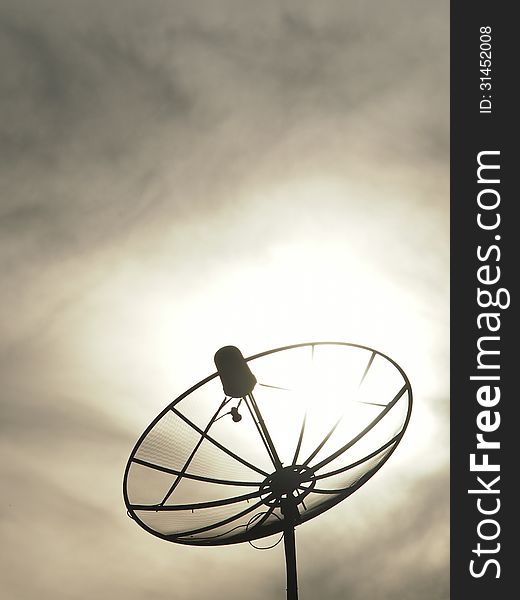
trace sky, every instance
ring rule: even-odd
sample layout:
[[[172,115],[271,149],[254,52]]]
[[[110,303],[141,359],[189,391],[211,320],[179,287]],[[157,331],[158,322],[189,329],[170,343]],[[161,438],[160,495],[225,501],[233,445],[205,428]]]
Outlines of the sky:
[[[297,530],[300,598],[367,600],[443,600],[448,598],[449,522],[448,456],[449,62],[449,3],[406,0],[243,2],[228,0],[111,0],[0,0],[0,207],[0,261],[2,314],[0,320],[1,431],[3,508],[0,514],[2,596],[13,600],[105,598],[127,600],[283,598],[285,586],[282,546],[262,553],[245,544],[207,549],[171,544],[148,535],[126,516],[121,490],[124,466],[135,441],[156,414],[191,385],[214,371],[213,354],[221,345],[237,344],[246,356],[282,345],[319,340],[349,341],[374,347],[398,361],[411,380],[415,404],[408,432],[386,466],[351,498]]]

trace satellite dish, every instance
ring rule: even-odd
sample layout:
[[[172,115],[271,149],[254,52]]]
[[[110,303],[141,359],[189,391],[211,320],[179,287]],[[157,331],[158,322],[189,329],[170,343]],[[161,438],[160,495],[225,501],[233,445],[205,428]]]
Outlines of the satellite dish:
[[[237,348],[227,345],[215,354],[216,372],[190,388],[165,408],[142,434],[129,457],[124,476],[123,492],[128,514],[149,533],[171,542],[194,545],[222,545],[257,540],[280,532],[284,538],[287,578],[287,599],[297,599],[297,586],[294,529],[342,501],[369,480],[388,459],[401,439],[409,422],[412,404],[412,390],[406,374],[396,362],[372,348],[349,343],[318,342],[288,346],[260,353],[245,359]]]

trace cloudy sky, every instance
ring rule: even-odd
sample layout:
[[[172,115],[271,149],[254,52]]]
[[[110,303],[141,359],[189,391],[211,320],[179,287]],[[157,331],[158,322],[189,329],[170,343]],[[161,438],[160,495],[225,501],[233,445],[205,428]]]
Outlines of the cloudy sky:
[[[350,499],[297,530],[300,597],[360,600],[446,600],[448,594],[448,3],[411,0],[294,1],[172,0],[0,0],[1,299],[0,342],[2,486],[3,508],[0,514],[2,596],[13,600],[105,598],[127,600],[284,598],[283,547],[260,553],[247,545],[205,549],[169,544],[145,533],[126,516],[121,491],[123,470],[132,445],[149,422],[173,398],[214,370],[212,356],[221,345],[236,344],[248,355],[285,344],[327,339],[368,344],[397,359],[410,377],[416,402],[409,430],[388,465]]]

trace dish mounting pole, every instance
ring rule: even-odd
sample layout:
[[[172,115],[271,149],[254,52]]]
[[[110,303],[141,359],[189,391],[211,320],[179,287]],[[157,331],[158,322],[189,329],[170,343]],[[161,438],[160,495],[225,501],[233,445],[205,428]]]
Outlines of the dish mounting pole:
[[[297,507],[290,497],[282,499],[281,507],[284,518],[284,528],[283,533],[286,569],[287,595],[287,600],[298,600],[297,569],[296,553],[295,534],[295,524],[299,516],[299,512]]]

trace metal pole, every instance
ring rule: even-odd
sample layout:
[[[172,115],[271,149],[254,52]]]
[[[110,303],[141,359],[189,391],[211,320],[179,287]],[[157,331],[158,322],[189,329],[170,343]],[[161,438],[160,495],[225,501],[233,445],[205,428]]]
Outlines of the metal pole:
[[[293,523],[289,522],[284,530],[284,546],[285,552],[287,591],[287,600],[298,600],[297,571],[296,555],[295,536],[295,529]]]

